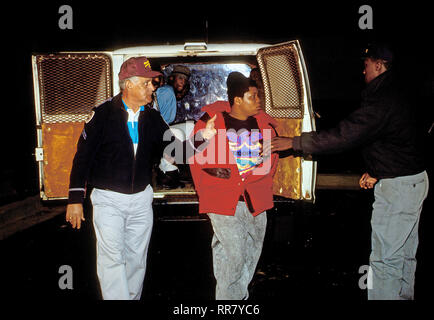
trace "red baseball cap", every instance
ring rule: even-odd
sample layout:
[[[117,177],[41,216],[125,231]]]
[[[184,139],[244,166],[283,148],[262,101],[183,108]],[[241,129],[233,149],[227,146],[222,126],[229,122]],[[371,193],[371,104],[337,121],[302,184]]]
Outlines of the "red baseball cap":
[[[161,75],[161,73],[156,71],[152,71],[149,60],[145,57],[133,57],[123,62],[121,66],[119,74],[118,73],[119,80],[123,80],[134,76],[138,76],[147,78],[151,78],[156,77]]]

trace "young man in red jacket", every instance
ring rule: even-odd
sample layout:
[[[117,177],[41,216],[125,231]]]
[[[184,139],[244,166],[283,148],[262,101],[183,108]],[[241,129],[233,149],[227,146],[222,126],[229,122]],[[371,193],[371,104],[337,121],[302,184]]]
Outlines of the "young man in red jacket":
[[[202,108],[206,113],[195,125],[194,133],[196,134],[206,127],[206,122],[214,121],[217,134],[199,145],[194,157],[190,159],[190,167],[199,199],[199,212],[209,216],[214,232],[212,243],[214,274],[217,282],[216,289],[216,299],[231,300],[248,299],[248,286],[253,277],[262,249],[267,219],[265,211],[273,207],[272,178],[277,165],[277,154],[262,158],[262,144],[275,136],[275,120],[262,111],[255,82],[238,72],[232,72],[227,79],[228,102],[220,101]]]

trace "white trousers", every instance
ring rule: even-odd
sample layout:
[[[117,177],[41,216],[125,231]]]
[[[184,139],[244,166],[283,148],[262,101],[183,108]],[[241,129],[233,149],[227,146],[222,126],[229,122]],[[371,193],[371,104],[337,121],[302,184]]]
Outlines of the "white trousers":
[[[149,184],[144,191],[134,194],[124,194],[106,190],[94,189],[91,195],[91,199],[93,207],[93,223],[96,235],[97,245],[97,272],[102,294],[104,300],[139,300],[141,296],[146,269],[146,260],[153,224],[153,212],[152,208],[153,192],[152,188]]]

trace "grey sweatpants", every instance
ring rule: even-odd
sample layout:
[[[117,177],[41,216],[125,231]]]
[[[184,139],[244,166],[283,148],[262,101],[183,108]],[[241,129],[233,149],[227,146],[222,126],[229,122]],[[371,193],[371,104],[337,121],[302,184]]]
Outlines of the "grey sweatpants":
[[[375,198],[371,222],[372,232],[370,263],[370,273],[367,277],[372,277],[372,287],[368,289],[368,300],[387,300],[414,299],[414,279],[416,267],[416,253],[418,245],[418,226],[423,202],[428,193],[428,177],[426,171],[419,174],[388,179],[382,179],[376,184],[374,192]]]
[[[254,217],[249,211],[245,203],[240,201],[237,205],[236,211],[234,216],[229,216],[210,213],[209,215],[214,232],[212,243],[213,263],[214,275],[216,279],[216,300],[239,300],[248,298],[248,286],[253,277],[259,259],[261,254],[266,228],[267,219],[265,211]]]

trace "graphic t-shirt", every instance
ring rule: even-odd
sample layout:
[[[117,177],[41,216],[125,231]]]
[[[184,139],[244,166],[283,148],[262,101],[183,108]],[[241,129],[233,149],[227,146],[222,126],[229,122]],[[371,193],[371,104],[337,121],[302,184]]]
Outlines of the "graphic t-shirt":
[[[251,175],[253,169],[262,162],[262,157],[259,155],[262,147],[262,135],[259,129],[257,121],[254,117],[250,117],[245,120],[239,120],[232,117],[226,112],[223,112],[223,115],[227,132],[227,136],[229,143],[229,148],[235,158],[239,173],[244,180],[250,173]]]

